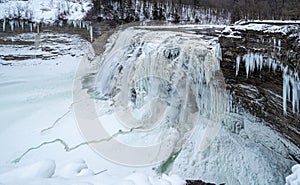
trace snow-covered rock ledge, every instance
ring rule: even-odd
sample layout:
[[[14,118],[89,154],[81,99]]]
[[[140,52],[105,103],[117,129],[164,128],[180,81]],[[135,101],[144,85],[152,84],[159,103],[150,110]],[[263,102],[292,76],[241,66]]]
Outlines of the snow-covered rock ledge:
[[[223,36],[240,38],[240,35],[244,32],[249,31],[260,32],[268,34],[275,34],[277,33],[285,35],[292,33],[298,33],[299,39],[300,37],[300,33],[296,30],[299,30],[300,26],[300,20],[290,21],[270,20],[254,20],[252,21],[240,21],[235,23],[234,25],[228,26],[222,32]]]

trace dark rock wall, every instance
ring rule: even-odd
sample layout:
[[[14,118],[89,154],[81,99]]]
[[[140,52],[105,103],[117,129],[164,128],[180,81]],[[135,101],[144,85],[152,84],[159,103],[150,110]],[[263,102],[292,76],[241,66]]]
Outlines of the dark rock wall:
[[[281,66],[277,66],[275,70],[266,66],[263,67],[261,71],[257,68],[246,78],[246,71],[245,62],[241,58],[238,75],[236,77],[236,58],[239,54],[241,57],[250,52],[262,55],[264,59],[271,58],[275,61],[279,61],[284,66],[288,65],[290,69],[296,70],[300,70],[299,62],[300,63],[299,29],[292,30],[286,34],[282,33],[265,33],[262,31],[249,31],[238,30],[234,36],[225,35],[219,36],[223,57],[221,64],[221,68],[226,82],[227,87],[233,95],[234,103],[235,105],[265,121],[273,128],[281,133],[300,148],[300,113],[292,113],[292,105],[291,101],[287,101],[287,115],[284,115],[283,110],[283,101],[282,97],[283,87],[283,74]],[[295,160],[299,160],[300,156],[292,156]],[[276,40],[274,45],[274,39]]]

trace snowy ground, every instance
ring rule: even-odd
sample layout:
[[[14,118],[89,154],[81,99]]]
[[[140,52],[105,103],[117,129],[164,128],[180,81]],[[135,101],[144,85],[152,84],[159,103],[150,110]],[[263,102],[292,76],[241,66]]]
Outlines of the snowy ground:
[[[41,33],[37,42],[37,34],[31,33],[18,35],[7,39],[12,39],[17,43],[13,45],[1,45],[0,74],[1,78],[0,87],[0,113],[1,121],[0,142],[1,148],[0,159],[0,184],[80,184],[151,184],[165,184],[171,181],[178,184],[184,184],[178,177],[158,176],[150,167],[139,169],[120,166],[103,159],[86,145],[81,146],[66,153],[63,144],[54,140],[59,139],[71,148],[84,142],[76,125],[76,121],[71,107],[72,99],[73,80],[78,66],[80,62],[90,64],[87,58],[92,58],[90,44],[76,36],[64,34]],[[27,149],[45,144],[38,149],[29,150]],[[21,60],[22,56],[30,56],[31,59]],[[50,57],[48,58],[38,57],[41,55]],[[8,57],[4,56],[16,56],[16,58]],[[34,44],[28,44],[32,40]],[[29,152],[22,156],[27,151]]]
[[[21,17],[25,19],[29,19],[35,22],[48,22],[50,23],[58,19],[58,17],[71,20],[82,20],[88,11],[92,8],[92,4],[90,0],[77,0],[73,1],[67,0],[51,0],[47,1],[43,0],[30,0],[26,1],[10,0],[2,0],[0,4],[0,19],[7,18],[17,18]]]

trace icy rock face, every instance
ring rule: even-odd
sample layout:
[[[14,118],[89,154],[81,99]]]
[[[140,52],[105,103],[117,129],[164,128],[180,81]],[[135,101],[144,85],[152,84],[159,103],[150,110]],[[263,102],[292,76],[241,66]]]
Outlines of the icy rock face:
[[[300,143],[299,135],[300,131],[299,108],[299,80],[298,76],[300,51],[298,34],[299,30],[299,26],[295,25],[285,25],[281,26],[258,24],[248,24],[227,27],[220,38],[220,43],[222,47],[223,57],[221,64],[221,68],[227,83],[227,88],[233,93],[233,104],[242,106],[244,110],[253,114],[267,122],[267,124],[277,130],[299,147]],[[291,154],[296,160],[300,159],[299,153]]]
[[[226,93],[224,80],[221,76],[219,62],[222,58],[220,45],[215,42],[214,38],[208,37],[204,39],[192,33],[164,31],[155,26],[155,33],[150,28],[136,27],[115,34],[111,37],[100,62],[95,94],[96,98],[110,102],[109,112],[115,112],[119,109],[131,109],[142,119],[148,109],[146,105],[153,98],[158,98],[166,102],[166,113],[158,129],[162,134],[157,137],[164,137],[168,130],[175,130],[176,134],[174,153],[172,160],[166,160],[162,166],[169,166],[162,170],[179,175],[185,179],[200,179],[210,182],[233,184],[283,184],[289,168],[294,162],[290,156],[296,154],[298,148],[281,137],[281,135],[270,129],[262,120],[245,113],[244,108],[234,103],[234,93],[230,96]],[[239,70],[232,69],[234,75],[241,76],[242,71],[246,80],[246,67],[248,72],[248,79],[252,76],[256,68],[260,69],[265,65],[260,55],[249,52],[239,56],[235,56],[234,64]],[[249,92],[255,91],[255,85],[248,88]],[[242,83],[235,84],[246,89]],[[248,60],[247,65],[241,65]],[[153,134],[154,130],[148,133]],[[141,125],[146,127],[150,125]]]
[[[292,70],[287,66],[284,67],[282,63],[279,61],[270,57],[266,57],[262,54],[249,52],[243,56],[243,61],[245,64],[246,73],[246,77],[248,78],[250,74],[254,72],[256,70],[260,72],[261,71],[263,67],[268,69],[270,71],[272,70],[274,74],[278,70],[280,70],[283,74],[283,90],[282,94],[283,98],[283,112],[286,116],[287,112],[287,101],[292,101],[292,112],[295,113],[299,113],[299,101],[300,95],[298,92],[300,89],[300,85],[299,81],[298,72],[293,69]],[[241,62],[240,56],[238,55],[236,59],[236,76],[238,75],[240,62]]]

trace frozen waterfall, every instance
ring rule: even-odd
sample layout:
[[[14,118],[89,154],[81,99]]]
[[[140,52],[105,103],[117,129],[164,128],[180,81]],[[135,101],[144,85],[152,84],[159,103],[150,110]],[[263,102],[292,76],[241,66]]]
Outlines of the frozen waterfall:
[[[236,184],[246,184],[250,181],[254,184],[270,184],[283,181],[282,175],[287,169],[287,165],[290,161],[283,156],[288,155],[282,138],[262,122],[258,122],[256,118],[241,111],[235,112],[238,108],[232,102],[232,97],[226,89],[226,85],[220,67],[220,61],[222,57],[221,49],[217,38],[201,35],[174,29],[170,32],[163,27],[131,27],[113,34],[109,39],[106,49],[97,65],[96,76],[96,83],[92,90],[88,92],[100,103],[96,105],[101,122],[106,131],[113,135],[117,130],[130,129],[128,134],[119,136],[117,140],[129,145],[140,146],[151,146],[168,139],[169,143],[163,146],[163,150],[170,150],[170,154],[167,158],[163,158],[161,167],[157,170],[163,173],[171,173],[178,174],[187,179],[202,179],[209,182]],[[256,70],[267,68],[275,72],[281,67],[277,60],[270,59],[258,54],[249,52],[242,56],[236,56],[236,75],[238,75],[241,63],[245,62],[246,72],[248,78]],[[290,77],[291,73],[287,71],[286,75]],[[295,112],[298,105],[295,100]],[[296,93],[292,96],[296,97]]]
[[[210,125],[210,132],[217,133],[220,128],[227,107],[227,95],[222,74],[220,70],[221,49],[216,39],[211,38],[206,40],[192,34],[181,32],[159,32],[159,34],[138,27],[128,29],[111,37],[111,39],[116,39],[106,51],[104,54],[98,74],[96,89],[96,98],[102,100],[111,100],[113,103],[111,110],[124,117],[121,118],[129,128],[138,128],[139,131],[148,131],[147,135],[156,135],[154,141],[157,142],[168,134],[173,134],[175,139],[172,140],[175,146],[170,149],[172,154],[180,151],[182,147],[194,128],[198,124],[206,124]],[[205,148],[211,143],[203,140],[201,147]],[[214,137],[213,133],[212,135],[208,137]]]

